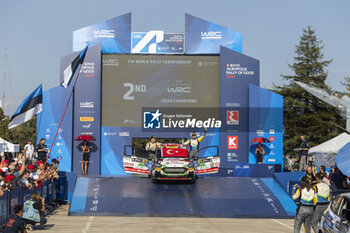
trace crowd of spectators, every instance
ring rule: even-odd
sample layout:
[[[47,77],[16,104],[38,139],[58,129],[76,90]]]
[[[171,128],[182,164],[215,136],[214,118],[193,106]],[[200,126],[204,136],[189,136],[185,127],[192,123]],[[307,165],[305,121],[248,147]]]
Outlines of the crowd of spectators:
[[[33,191],[38,188],[42,185],[43,181],[48,180],[54,181],[59,178],[58,174],[59,168],[59,161],[55,159],[50,160],[46,164],[46,157],[47,149],[45,145],[45,140],[42,138],[36,150],[30,139],[28,143],[20,153],[16,154],[9,153],[5,153],[1,158],[0,167],[0,196],[2,196],[5,191],[10,191],[14,189],[19,186],[21,187],[25,187]]]
[[[44,218],[45,206],[45,202],[44,197],[41,197],[39,193],[36,192],[39,187],[42,186],[44,181],[48,180],[54,183],[59,179],[59,161],[55,159],[46,161],[47,159],[47,154],[48,150],[45,144],[45,139],[41,139],[36,147],[35,147],[30,139],[28,142],[20,153],[12,154],[14,153],[6,153],[1,157],[0,168],[0,197],[3,196],[6,191],[10,191],[20,187],[25,188],[32,191],[31,199],[25,202],[23,206],[17,206],[14,210],[14,214],[5,226],[4,232],[13,232],[12,229],[20,229],[20,232],[25,232],[22,228],[23,224],[27,225],[27,229],[33,229],[37,224],[42,225],[46,223],[46,219]]]

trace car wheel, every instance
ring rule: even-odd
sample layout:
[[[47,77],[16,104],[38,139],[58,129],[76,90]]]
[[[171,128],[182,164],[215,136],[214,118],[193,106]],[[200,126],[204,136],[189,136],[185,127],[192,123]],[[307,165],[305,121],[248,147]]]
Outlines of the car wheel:
[[[152,176],[151,177],[151,183],[157,183],[157,179]]]
[[[196,183],[196,179],[192,179],[188,182],[190,182],[190,184],[195,184]]]

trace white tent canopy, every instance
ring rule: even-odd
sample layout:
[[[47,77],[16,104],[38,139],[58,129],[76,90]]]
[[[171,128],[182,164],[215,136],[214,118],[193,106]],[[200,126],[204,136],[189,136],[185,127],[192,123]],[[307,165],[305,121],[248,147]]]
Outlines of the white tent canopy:
[[[0,152],[19,152],[20,150],[19,145],[17,144],[13,144],[1,138],[0,139]]]
[[[321,144],[314,147],[310,148],[309,153],[310,155],[314,155],[315,157],[315,162],[316,166],[325,165],[326,167],[335,166],[335,157],[339,150],[346,144],[350,142],[350,135],[346,133],[343,133]]]

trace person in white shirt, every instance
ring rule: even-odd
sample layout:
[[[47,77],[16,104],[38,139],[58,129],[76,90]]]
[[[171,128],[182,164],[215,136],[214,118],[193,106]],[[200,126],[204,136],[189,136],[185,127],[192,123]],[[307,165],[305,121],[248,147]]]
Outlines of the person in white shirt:
[[[26,156],[26,159],[30,159],[31,160],[33,158],[34,154],[34,145],[33,145],[31,140],[29,139],[27,144],[26,144],[24,148]]]

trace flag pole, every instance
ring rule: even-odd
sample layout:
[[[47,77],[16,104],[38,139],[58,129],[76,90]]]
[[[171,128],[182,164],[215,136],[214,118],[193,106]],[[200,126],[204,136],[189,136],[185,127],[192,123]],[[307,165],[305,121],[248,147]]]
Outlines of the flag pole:
[[[62,123],[68,107],[69,103],[74,91],[74,88],[76,84],[79,77],[81,68],[83,65],[84,61],[80,64],[79,71],[73,85],[72,90],[70,93],[68,100],[66,105],[61,119],[56,132],[48,154],[45,161],[43,170],[43,172],[45,168],[48,160],[49,158],[53,147],[57,136]]]

